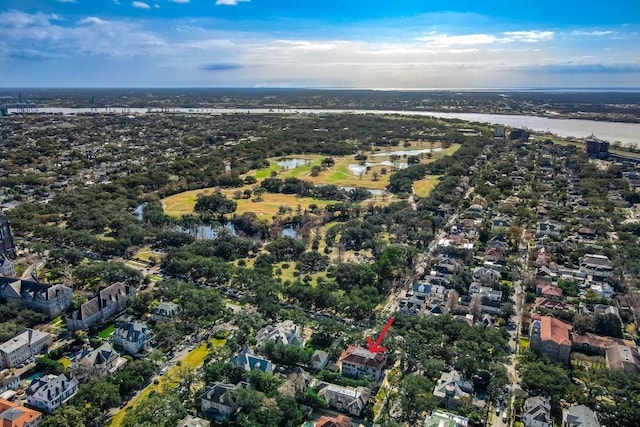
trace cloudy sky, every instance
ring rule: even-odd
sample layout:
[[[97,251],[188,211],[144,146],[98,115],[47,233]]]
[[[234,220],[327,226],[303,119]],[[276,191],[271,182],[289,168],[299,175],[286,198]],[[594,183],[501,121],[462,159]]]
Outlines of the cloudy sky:
[[[640,1],[625,0],[339,0],[0,0],[0,87],[203,87],[487,88],[566,87],[640,87]]]

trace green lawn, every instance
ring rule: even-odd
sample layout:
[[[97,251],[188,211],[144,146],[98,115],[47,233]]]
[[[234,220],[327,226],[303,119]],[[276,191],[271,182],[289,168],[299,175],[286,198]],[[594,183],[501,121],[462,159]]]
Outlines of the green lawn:
[[[110,325],[99,333],[98,336],[99,337],[103,339],[108,339],[112,335],[115,330],[115,324],[112,324]]]
[[[57,362],[61,363],[65,369],[69,368],[70,364],[71,366],[72,361],[70,358],[65,356],[57,360]]]

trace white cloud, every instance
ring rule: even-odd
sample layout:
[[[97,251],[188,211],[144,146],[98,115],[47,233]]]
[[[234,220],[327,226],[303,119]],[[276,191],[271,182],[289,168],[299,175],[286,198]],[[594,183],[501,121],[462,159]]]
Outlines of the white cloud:
[[[140,1],[133,1],[131,5],[135,8],[142,9],[151,9],[151,7],[147,3]]]
[[[187,4],[191,1],[189,0],[169,0],[170,2],[182,4]]]
[[[216,0],[216,5],[236,6],[237,5],[241,2],[248,2],[251,0]]]
[[[572,31],[569,35],[576,36],[603,36],[612,35],[616,34],[616,32],[607,30],[594,30],[592,31]]]
[[[476,34],[458,35],[436,34],[431,34],[423,37],[417,38],[417,40],[426,42],[428,45],[436,47],[464,46],[468,46],[490,44],[496,42],[497,38],[496,36],[488,34]]]
[[[80,25],[103,25],[108,23],[108,22],[104,20],[94,16],[91,16],[78,21],[76,22]]]
[[[62,3],[77,3],[77,0],[57,0],[57,2]]]
[[[553,39],[555,33],[551,31],[537,31],[521,31],[503,32],[504,37],[500,41],[507,42],[526,42],[530,43],[549,40]]]
[[[156,3],[154,6],[154,8],[159,9],[160,7],[160,5]]]

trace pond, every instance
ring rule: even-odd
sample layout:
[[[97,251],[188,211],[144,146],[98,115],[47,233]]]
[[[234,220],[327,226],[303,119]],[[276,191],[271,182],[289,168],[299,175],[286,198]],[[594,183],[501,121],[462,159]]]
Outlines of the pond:
[[[209,240],[215,240],[220,233],[220,229],[224,228],[233,235],[237,235],[237,231],[235,226],[232,222],[228,222],[222,226],[216,225],[211,225],[203,224],[199,225],[194,228],[187,228],[177,225],[174,228],[174,230],[188,234],[198,239]]]
[[[289,225],[282,230],[281,235],[282,237],[297,238],[298,234],[294,226],[290,225]]]
[[[399,162],[383,161],[376,163],[371,163],[367,162],[365,165],[355,164],[348,164],[348,168],[354,175],[359,176],[367,171],[367,167],[372,167],[377,165],[395,167],[399,169],[404,169],[409,165],[405,162]]]
[[[300,166],[306,165],[312,162],[309,160],[294,158],[283,158],[276,161],[276,163],[282,168],[286,170],[294,169]]]
[[[143,211],[146,206],[147,206],[147,202],[145,202],[139,205],[138,205],[134,211],[135,216],[137,217],[138,221],[142,222],[143,220]]]
[[[370,189],[366,188],[358,187],[360,189],[365,190],[372,194],[373,195],[382,195],[386,194],[386,191],[381,189]],[[339,188],[346,191],[351,191],[356,189],[356,187],[341,186],[337,187]]]
[[[439,152],[443,151],[443,148],[434,148],[433,150],[429,149],[413,150],[399,150],[387,152],[380,152],[372,155],[375,157],[382,157],[394,155],[403,156],[417,155],[419,154],[433,152]]]

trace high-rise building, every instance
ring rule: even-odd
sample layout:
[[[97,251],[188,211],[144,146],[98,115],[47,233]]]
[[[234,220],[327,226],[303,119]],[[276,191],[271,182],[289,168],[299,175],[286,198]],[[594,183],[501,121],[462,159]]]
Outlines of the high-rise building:
[[[585,146],[585,150],[588,156],[597,158],[602,159],[607,159],[609,156],[609,149],[610,145],[609,142],[600,140],[594,138],[586,139]]]
[[[16,253],[15,246],[8,219],[5,215],[0,215],[0,254],[10,259],[16,259]]]

